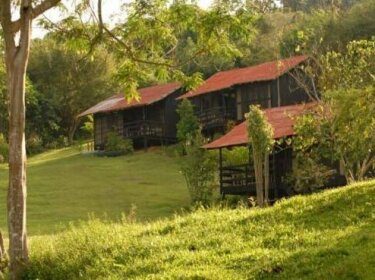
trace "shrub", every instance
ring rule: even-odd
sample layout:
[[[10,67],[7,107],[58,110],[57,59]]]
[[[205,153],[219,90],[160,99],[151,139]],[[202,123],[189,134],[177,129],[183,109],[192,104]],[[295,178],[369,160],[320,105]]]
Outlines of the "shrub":
[[[215,175],[217,167],[217,155],[200,147],[206,142],[200,132],[198,131],[193,139],[191,139],[190,144],[186,146],[186,155],[181,158],[181,168],[187,184],[192,204],[201,203],[204,205],[208,205],[212,202],[214,189],[217,185]]]
[[[44,150],[42,138],[35,134],[33,134],[27,139],[26,144],[27,153],[30,155],[36,154],[41,152]]]
[[[252,161],[252,157],[250,157],[249,152],[249,147],[236,147],[232,149],[224,149],[223,151],[223,155],[224,161],[226,165],[237,165],[248,164],[250,159],[250,161]]]
[[[5,139],[4,135],[2,134],[0,134],[0,163],[5,162],[9,161],[8,160],[9,146]]]
[[[199,124],[197,116],[195,114],[195,109],[193,104],[188,99],[183,99],[177,108],[177,112],[179,116],[179,120],[177,124],[177,137],[178,141],[182,144],[183,148],[185,149],[188,143],[192,139],[199,129]]]
[[[334,175],[335,171],[322,164],[319,163],[311,157],[306,156],[298,154],[293,162],[293,167],[291,172],[286,176],[284,180],[288,187],[291,193],[310,193],[315,191],[323,187],[331,176]]]
[[[119,152],[122,154],[129,154],[133,152],[134,150],[132,141],[129,139],[125,139],[115,132],[109,132],[108,137],[104,148],[106,152]]]
[[[67,137],[62,135],[60,135],[57,140],[58,147],[61,148],[68,147],[69,145],[69,141]]]

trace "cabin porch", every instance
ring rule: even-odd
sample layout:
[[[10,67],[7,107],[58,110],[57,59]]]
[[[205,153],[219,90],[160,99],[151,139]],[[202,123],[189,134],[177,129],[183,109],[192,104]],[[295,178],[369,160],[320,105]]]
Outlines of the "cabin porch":
[[[256,196],[256,184],[254,167],[250,158],[246,164],[232,165],[226,164],[223,156],[222,147],[219,150],[219,158],[220,194],[224,197],[227,195],[239,195]],[[283,149],[285,150],[275,151],[270,155],[269,162],[269,178],[270,182],[269,189],[269,199],[272,201],[284,196],[288,195],[288,191],[286,187],[283,183],[285,175],[291,170],[292,164],[292,153],[291,149]]]

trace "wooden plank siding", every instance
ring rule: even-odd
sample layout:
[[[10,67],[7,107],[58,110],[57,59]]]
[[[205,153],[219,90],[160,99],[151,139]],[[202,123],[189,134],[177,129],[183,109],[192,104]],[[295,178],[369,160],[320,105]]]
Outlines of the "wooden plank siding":
[[[177,103],[176,98],[183,93],[180,88],[165,98],[148,106],[132,107],[127,109],[105,113],[98,113],[94,114],[94,141],[96,149],[102,150],[107,140],[108,133],[114,131],[126,138],[132,139],[136,147],[141,147],[146,145],[155,143],[160,144],[175,142],[176,140],[176,125],[178,120],[178,116],[176,111]]]
[[[237,195],[256,196],[256,184],[254,168],[253,164],[249,161],[247,164],[237,165],[224,165],[222,156],[219,157],[220,163],[220,192],[222,196],[229,195]],[[274,153],[270,155],[269,164],[270,162],[269,173],[270,184],[269,189],[270,199],[273,200],[287,195],[287,190],[284,181],[285,175],[292,169],[292,150],[289,148]]]
[[[217,132],[224,133],[228,121],[239,123],[245,119],[245,115],[249,110],[249,105],[260,105],[263,109],[291,105],[298,104],[311,101],[303,89],[299,88],[294,78],[289,75],[289,72],[285,74],[275,79],[276,80],[256,82],[239,85],[223,90],[193,97],[191,99],[196,108],[196,113],[200,121],[203,128],[203,132],[209,135],[212,135]]]

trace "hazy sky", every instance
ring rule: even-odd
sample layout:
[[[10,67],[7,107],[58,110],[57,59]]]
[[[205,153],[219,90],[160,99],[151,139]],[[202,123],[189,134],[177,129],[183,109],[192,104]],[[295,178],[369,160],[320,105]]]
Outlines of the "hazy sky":
[[[111,20],[111,16],[116,15],[120,11],[120,7],[124,2],[128,2],[130,0],[103,0],[103,17],[106,22],[108,22]],[[58,8],[53,8],[45,13],[45,16],[49,19],[53,21],[57,21],[61,17],[61,13]],[[43,37],[46,31],[40,27],[36,25],[36,20],[33,27],[33,38]],[[212,2],[212,0],[196,0],[202,8],[208,8]],[[63,0],[63,3],[68,7],[74,7],[74,0]]]

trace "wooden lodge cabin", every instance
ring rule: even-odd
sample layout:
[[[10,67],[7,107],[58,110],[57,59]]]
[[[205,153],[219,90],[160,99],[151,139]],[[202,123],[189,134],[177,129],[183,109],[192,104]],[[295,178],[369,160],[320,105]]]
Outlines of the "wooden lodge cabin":
[[[132,139],[135,147],[146,147],[150,144],[162,144],[176,141],[176,124],[178,120],[178,116],[176,112],[177,103],[176,98],[183,94],[181,84],[177,82],[170,83],[142,88],[138,90],[140,99],[128,101],[123,94],[117,94],[101,102],[82,113],[77,117],[82,117],[88,115],[93,114],[94,120],[94,145],[96,150],[100,150],[104,149],[108,133],[114,131],[125,138]]]
[[[307,59],[307,56],[298,56],[289,58],[273,61],[254,66],[229,70],[216,73],[208,79],[198,88],[183,95],[178,99],[189,98],[196,107],[198,117],[200,121],[204,133],[212,136],[215,132],[223,133],[226,129],[228,120],[238,123],[244,120],[244,114],[247,113],[251,104],[258,104],[263,108],[277,107],[302,103],[309,101],[309,98],[303,89],[299,88],[295,80],[290,74],[299,70],[297,66],[304,63]]]
[[[235,195],[243,195],[256,196],[255,173],[250,158],[248,163],[241,165],[226,165],[223,156],[222,149],[240,146],[248,147],[248,141],[247,123],[244,121],[235,127],[225,135],[204,146],[205,149],[219,149],[220,192],[223,197],[228,194]],[[270,157],[270,199],[273,200],[281,197],[290,195],[290,189],[285,183],[284,179],[287,173],[292,170],[293,160],[293,155],[291,147],[285,146],[283,147],[275,147]],[[266,109],[264,111],[267,119],[274,129],[274,138],[277,139],[292,137],[294,133],[293,127],[295,118],[313,107],[314,103],[311,102],[306,104],[299,104]],[[329,181],[326,186],[331,187],[345,185],[346,181],[344,176],[339,173],[339,168],[335,168],[337,172]]]

